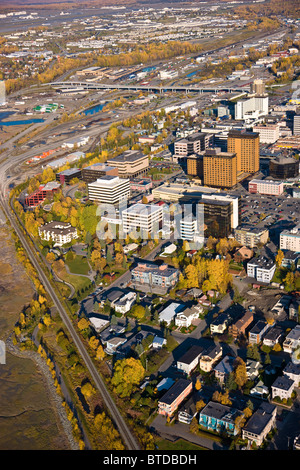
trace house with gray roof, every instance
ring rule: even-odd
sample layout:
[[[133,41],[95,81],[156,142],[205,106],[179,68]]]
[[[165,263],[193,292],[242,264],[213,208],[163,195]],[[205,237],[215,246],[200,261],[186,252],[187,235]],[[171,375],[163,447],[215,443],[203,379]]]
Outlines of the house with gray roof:
[[[211,401],[199,412],[199,425],[208,431],[220,432],[225,432],[230,435],[236,435],[239,430],[236,427],[236,417],[243,416],[243,412],[235,408],[224,405],[216,402]]]
[[[249,446],[254,442],[257,446],[261,446],[266,437],[275,425],[276,419],[276,406],[266,402],[262,402],[258,409],[252,415],[242,430],[242,438],[248,440]]]

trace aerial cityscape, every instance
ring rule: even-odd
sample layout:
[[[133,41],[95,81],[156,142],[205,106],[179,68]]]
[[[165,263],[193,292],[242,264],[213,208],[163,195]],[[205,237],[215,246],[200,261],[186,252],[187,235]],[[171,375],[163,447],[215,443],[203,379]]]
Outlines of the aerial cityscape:
[[[0,429],[0,450],[104,450],[103,465],[196,464],[199,451],[300,451],[300,3],[293,0],[222,0],[190,1],[94,0],[61,2],[16,0],[0,2]]]

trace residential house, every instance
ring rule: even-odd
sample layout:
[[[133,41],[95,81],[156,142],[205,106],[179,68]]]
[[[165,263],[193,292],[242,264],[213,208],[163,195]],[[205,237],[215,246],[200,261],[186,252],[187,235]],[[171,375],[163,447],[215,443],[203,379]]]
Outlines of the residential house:
[[[230,325],[228,329],[229,334],[235,338],[236,339],[240,336],[244,336],[246,335],[246,331],[249,326],[253,321],[254,319],[253,312],[249,310],[240,318],[235,322]]]
[[[260,379],[255,386],[250,390],[250,394],[261,399],[267,398],[269,395],[269,391],[268,387],[264,385],[264,384]]]
[[[253,250],[250,249],[245,246],[242,247],[236,250],[233,257],[235,262],[240,263],[241,263],[246,260],[250,260],[253,256]]]
[[[242,439],[247,439],[250,445],[254,442],[257,446],[261,446],[266,437],[271,430],[275,427],[276,417],[276,406],[266,402],[262,402],[259,407],[252,415],[242,430]]]
[[[160,337],[156,335],[153,340],[152,344],[152,348],[157,349],[161,349],[165,344],[166,346],[167,340],[165,338],[161,337]]]
[[[298,387],[300,383],[300,363],[298,363],[296,364],[291,361],[286,366],[283,371],[284,376],[285,375],[295,382],[296,387]]]
[[[271,327],[265,334],[262,341],[263,341],[263,344],[270,347],[274,347],[276,343],[277,345],[281,339],[283,335],[283,331],[281,327],[274,325],[276,326]]]
[[[297,322],[298,322],[299,318],[300,318],[299,314],[300,310],[300,300],[298,299],[293,299],[290,304],[289,307],[289,319],[293,320]]]
[[[226,380],[229,374],[232,373],[234,369],[233,366],[235,359],[234,357],[227,355],[226,355],[213,369],[215,376],[220,382],[221,383],[225,383]]]
[[[141,344],[142,346],[142,341],[150,335],[151,334],[147,331],[142,330],[137,333],[132,335],[125,343],[118,347],[117,354],[117,359],[129,356],[132,351],[135,350],[138,355],[140,355],[137,351],[136,346]],[[141,352],[145,352],[144,351],[143,345],[141,348]]]
[[[212,334],[223,334],[226,330],[228,326],[229,320],[230,318],[228,314],[224,312],[225,313],[221,313],[211,322],[210,326],[210,330]]]
[[[236,427],[236,418],[243,415],[241,411],[222,404],[215,402],[211,401],[199,412],[199,425],[208,431],[220,432],[225,432],[230,435],[236,435],[238,431]]]
[[[115,301],[114,304],[114,310],[119,313],[123,314],[123,315],[130,311],[131,308],[135,302],[137,296],[135,292],[129,292]]]
[[[112,355],[116,353],[118,348],[126,342],[127,340],[126,338],[115,336],[114,336],[109,339],[108,339],[106,343],[105,352],[110,355]]]
[[[259,344],[262,340],[264,335],[271,325],[266,322],[262,320],[259,320],[251,329],[249,332],[249,336],[248,336],[250,345],[251,344]]]
[[[201,397],[199,393],[193,393],[191,397],[182,405],[178,411],[178,421],[185,424],[190,424],[193,418],[195,418],[197,414],[196,405],[197,401],[199,401]]]
[[[176,314],[175,321],[175,325],[179,327],[189,327],[195,319],[199,318],[199,307],[193,306],[191,307],[186,309]]]
[[[159,313],[159,322],[161,323],[163,322],[167,324],[165,325],[170,325],[170,324],[175,318],[177,314],[185,309],[185,305],[181,303],[173,302],[170,304]]]
[[[285,339],[283,343],[283,350],[286,352],[291,353],[300,346],[300,325],[298,324],[289,332]]]
[[[199,364],[199,360],[203,350],[202,346],[194,345],[189,349],[188,349],[184,355],[178,360],[177,361],[177,369],[189,375],[197,366]]]
[[[259,370],[261,367],[261,365],[259,361],[257,361],[247,358],[246,363],[246,368],[247,376],[249,380],[254,380],[259,374]]]
[[[291,398],[292,393],[295,387],[295,381],[290,378],[286,375],[284,375],[276,378],[274,382],[271,387],[272,393],[272,398],[279,397],[281,400]]]
[[[217,361],[221,359],[223,350],[222,349],[221,345],[213,343],[200,357],[199,365],[201,370],[205,372],[210,372]]]
[[[185,398],[189,396],[192,391],[193,386],[192,381],[184,379],[180,379],[171,386],[171,387],[158,401],[158,414],[166,416],[172,416],[176,411]]]

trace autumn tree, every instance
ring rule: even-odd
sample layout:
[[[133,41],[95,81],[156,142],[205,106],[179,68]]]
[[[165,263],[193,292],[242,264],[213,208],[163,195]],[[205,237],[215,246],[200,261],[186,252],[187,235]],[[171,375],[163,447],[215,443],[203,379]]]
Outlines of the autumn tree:
[[[114,387],[116,393],[122,398],[129,397],[135,388],[143,379],[145,374],[145,370],[141,363],[141,361],[133,358],[125,358],[117,361],[115,365],[113,376],[111,382]]]

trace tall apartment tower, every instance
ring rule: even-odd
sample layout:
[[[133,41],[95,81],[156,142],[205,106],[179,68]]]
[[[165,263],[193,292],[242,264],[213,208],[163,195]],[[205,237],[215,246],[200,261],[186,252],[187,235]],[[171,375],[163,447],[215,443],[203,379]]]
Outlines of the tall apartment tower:
[[[265,93],[265,82],[261,79],[255,79],[250,85],[250,93],[252,93],[258,95],[264,95]]]
[[[247,130],[235,130],[231,129],[228,134],[227,151],[232,153],[236,153],[237,159],[237,173],[255,173],[259,171],[259,133],[246,131]]]
[[[293,119],[293,134],[296,135],[300,135],[300,113],[299,113],[295,115]]]
[[[234,187],[237,183],[237,158],[236,153],[230,152],[222,152],[220,148],[215,148],[213,149],[208,149],[204,152],[203,157],[203,184],[209,186],[213,187],[230,188]]]

